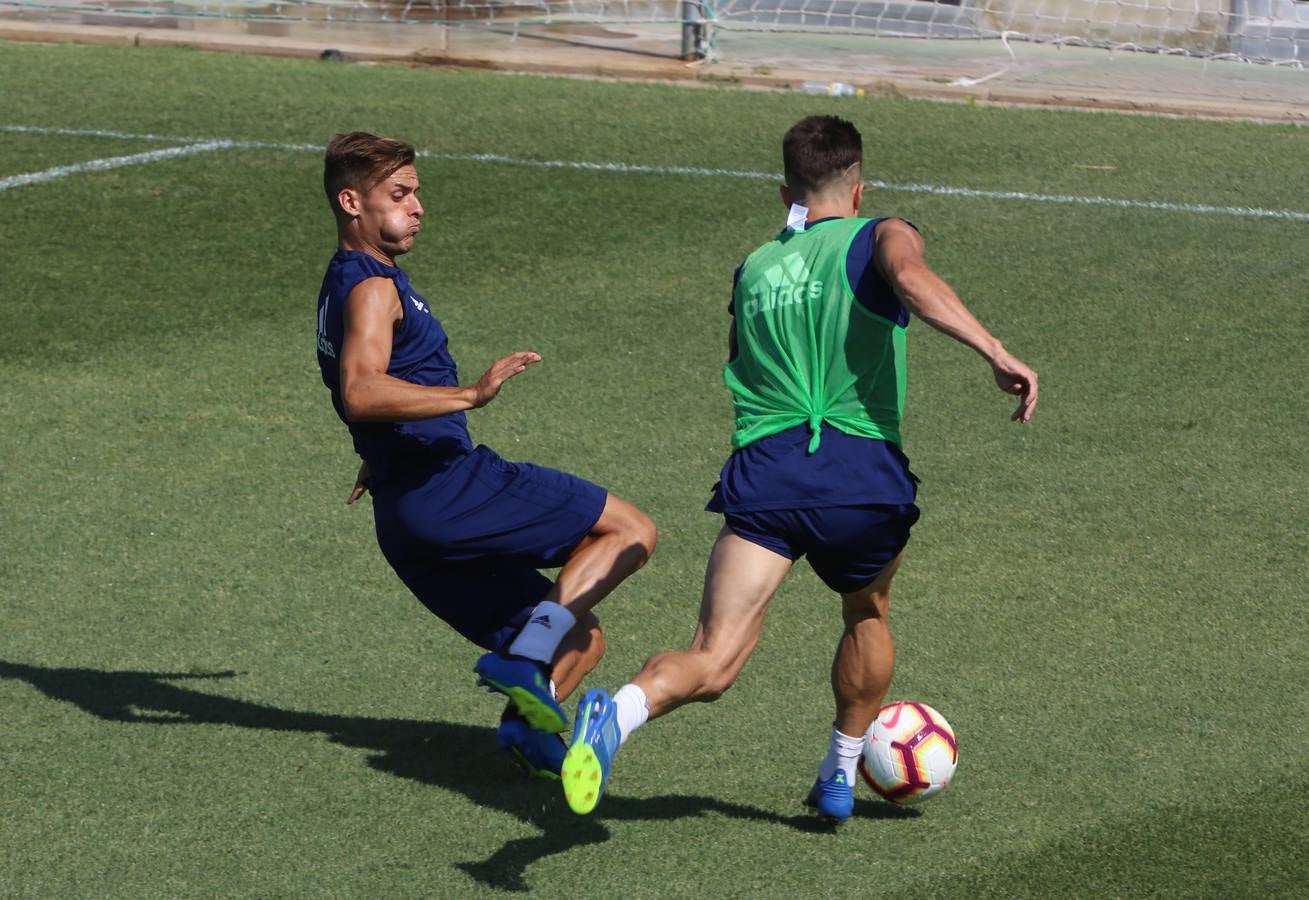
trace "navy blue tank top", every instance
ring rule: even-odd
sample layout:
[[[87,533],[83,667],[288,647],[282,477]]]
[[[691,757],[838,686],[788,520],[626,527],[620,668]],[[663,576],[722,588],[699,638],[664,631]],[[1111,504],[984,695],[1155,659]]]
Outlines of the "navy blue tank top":
[[[375,483],[385,482],[396,465],[407,457],[448,458],[460,456],[472,450],[465,414],[461,412],[409,422],[351,422],[346,418],[341,393],[339,364],[344,335],[344,307],[351,291],[362,281],[376,276],[393,280],[404,312],[401,325],[394,338],[387,374],[412,383],[428,386],[458,386],[456,364],[447,350],[448,336],[423,297],[414,291],[405,272],[361,252],[338,250],[330,261],[320,291],[317,309],[317,356],[324,384],[328,387],[335,410],[352,435],[355,451],[368,463]]]

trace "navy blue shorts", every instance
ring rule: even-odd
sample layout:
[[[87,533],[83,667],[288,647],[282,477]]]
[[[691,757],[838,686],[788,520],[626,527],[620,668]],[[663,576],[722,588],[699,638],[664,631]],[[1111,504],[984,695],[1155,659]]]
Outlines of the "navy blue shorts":
[[[373,497],[378,546],[396,573],[422,603],[469,640],[487,649],[499,649],[516,634],[531,610],[550,589],[553,583],[536,569],[561,566],[599,519],[608,497],[606,490],[581,478],[544,466],[506,461],[483,445],[454,460],[417,461],[402,474],[379,486]]]
[[[920,516],[917,505],[878,505],[724,513],[727,526],[740,537],[793,560],[806,556],[812,568],[828,587],[839,593],[849,593],[867,586],[907,545],[911,528]]]

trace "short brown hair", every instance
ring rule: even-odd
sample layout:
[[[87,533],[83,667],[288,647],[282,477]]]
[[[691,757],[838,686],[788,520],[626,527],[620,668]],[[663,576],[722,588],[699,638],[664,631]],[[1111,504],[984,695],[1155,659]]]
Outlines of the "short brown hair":
[[[414,163],[416,153],[414,147],[402,141],[378,136],[367,132],[357,131],[337,134],[326,148],[324,171],[324,187],[330,207],[338,217],[344,215],[339,205],[338,196],[341,190],[348,187],[365,192],[400,168]]]
[[[792,191],[804,196],[820,190],[851,167],[862,162],[862,142],[860,133],[851,122],[832,116],[810,116],[799,121],[788,130],[783,140],[783,163],[786,182]]]

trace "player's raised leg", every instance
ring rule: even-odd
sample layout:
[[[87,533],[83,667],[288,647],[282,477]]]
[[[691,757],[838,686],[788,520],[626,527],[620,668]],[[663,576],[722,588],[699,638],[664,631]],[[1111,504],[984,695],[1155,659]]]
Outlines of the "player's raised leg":
[[[643,566],[653,552],[657,538],[654,523],[635,506],[609,494],[599,516],[584,537],[572,548],[552,588],[538,605],[527,623],[505,651],[489,653],[480,658],[475,666],[480,682],[508,696],[531,727],[551,733],[565,730],[568,718],[551,692],[547,673],[555,663],[560,644],[584,616],[622,581]]]
[[[632,680],[645,696],[651,718],[657,718],[688,702],[710,702],[718,699],[735,682],[758,642],[768,605],[794,560],[743,538],[725,526],[720,532],[708,561],[698,625],[690,647],[684,651],[670,651],[652,656]]]
[[[789,558],[746,540],[724,527],[715,544],[707,566],[699,622],[689,650],[661,653],[648,659],[640,672],[611,698],[604,690],[590,690],[580,704],[573,738],[564,762],[562,780],[569,807],[579,814],[591,813],[603,795],[617,749],[637,727],[688,702],[717,700],[736,680],[758,641],[769,602],[794,561]]]
[[[831,672],[831,681],[836,703],[836,714],[828,752],[820,765],[817,779],[806,800],[822,817],[842,823],[852,814],[854,779],[866,732],[875,718],[889,687],[894,672],[894,644],[889,626],[890,585],[903,557],[902,549],[867,587],[842,594],[843,633],[839,641]]]

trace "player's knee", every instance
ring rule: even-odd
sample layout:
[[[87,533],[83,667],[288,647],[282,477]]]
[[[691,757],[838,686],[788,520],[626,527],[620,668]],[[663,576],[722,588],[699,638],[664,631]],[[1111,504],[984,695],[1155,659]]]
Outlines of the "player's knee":
[[[602,658],[606,649],[605,637],[599,620],[592,612],[588,611],[577,620],[576,628],[581,629],[584,636],[584,652],[589,672]]]
[[[653,521],[643,512],[634,508],[633,514],[625,524],[624,535],[628,546],[637,560],[638,566],[643,565],[653,553],[658,541],[657,529]]]
[[[641,544],[645,551],[645,555],[647,559],[653,554],[658,542],[658,534],[656,525],[650,518],[643,513],[642,516],[643,522],[640,530],[639,539]]]
[[[567,646],[580,654],[582,660],[586,665],[588,672],[601,659],[605,651],[605,637],[599,620],[593,612],[589,610],[579,614],[565,641]]]

